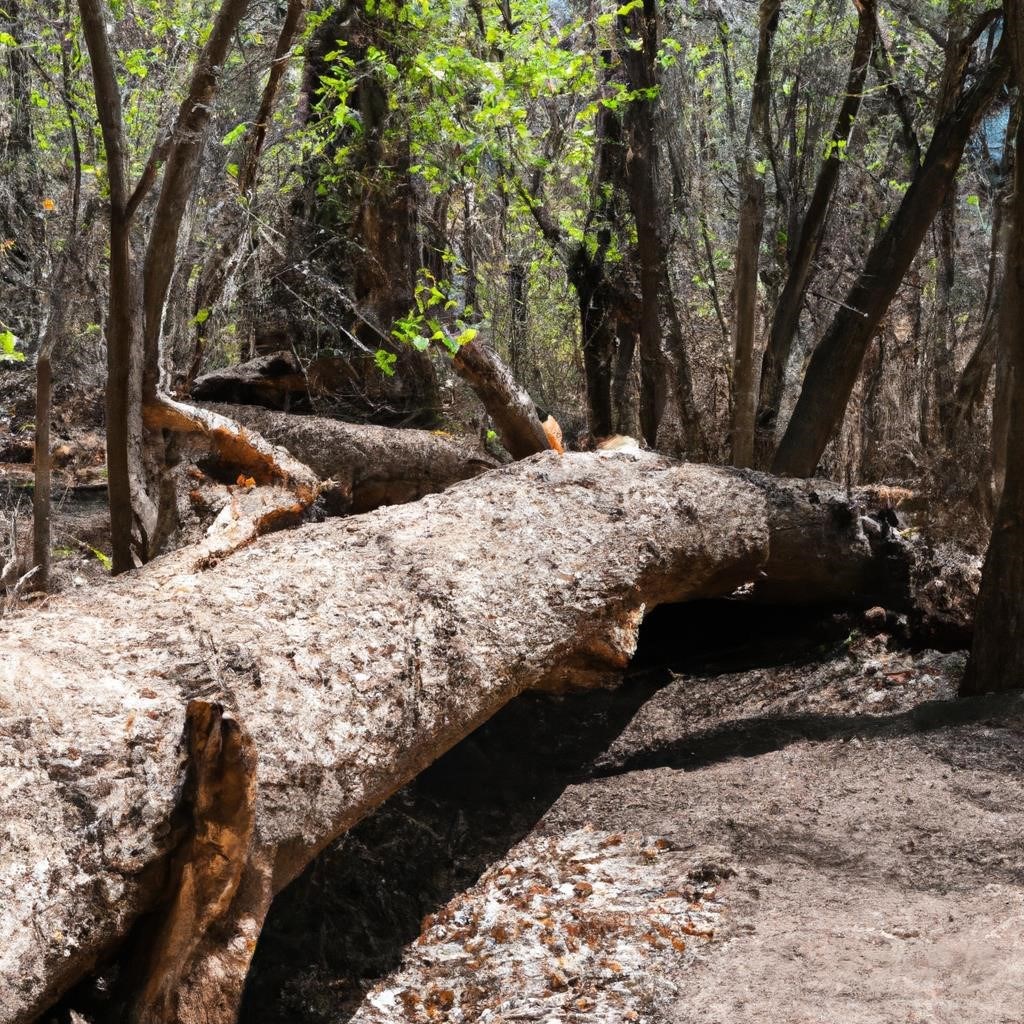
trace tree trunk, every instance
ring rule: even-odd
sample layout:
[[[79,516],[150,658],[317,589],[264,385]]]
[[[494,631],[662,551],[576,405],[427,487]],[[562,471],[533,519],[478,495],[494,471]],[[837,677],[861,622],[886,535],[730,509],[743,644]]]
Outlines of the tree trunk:
[[[754,424],[755,408],[754,349],[756,329],[759,259],[765,219],[765,155],[768,151],[771,55],[772,44],[779,20],[781,0],[761,0],[759,15],[759,38],[752,98],[744,152],[740,161],[740,207],[734,282],[733,373],[733,397],[731,423],[732,463],[740,468],[753,465]]]
[[[141,432],[138,428],[137,413],[141,403],[141,310],[131,254],[128,181],[121,98],[107,36],[105,17],[98,0],[78,0],[83,30],[89,52],[97,104],[104,141],[110,194],[110,269],[106,341],[107,349],[106,426],[108,486],[113,570],[115,574],[129,570],[135,565],[132,553],[133,511],[133,477],[137,481],[141,458]]]
[[[644,439],[651,448],[656,447],[658,428],[663,415],[667,396],[665,359],[663,354],[661,292],[666,251],[660,220],[657,175],[658,146],[655,124],[659,22],[657,0],[642,0],[641,4],[619,19],[619,30],[623,38],[620,56],[626,69],[629,89],[645,94],[632,100],[627,113],[630,142],[630,154],[627,168],[631,208],[636,226],[641,302],[639,349],[641,379],[640,394],[640,420]]]
[[[612,386],[613,434],[639,437],[641,432],[639,418],[639,386],[638,375],[635,365],[639,334],[639,311],[635,301],[621,303],[617,311],[616,326],[617,344]]]
[[[527,279],[526,268],[518,262],[510,266],[506,274],[508,287],[509,321],[509,355],[511,371],[516,380],[522,381],[526,372],[528,352],[528,322]]]
[[[220,72],[237,27],[248,6],[248,0],[222,0],[182,101],[171,138],[156,145],[134,190],[129,191],[129,166],[120,89],[109,42],[104,7],[95,0],[78,0],[92,70],[97,108],[105,146],[110,195],[110,269],[108,329],[107,448],[113,570],[116,575],[134,567],[133,547],[143,562],[156,553],[167,508],[167,493],[160,478],[162,463],[156,448],[144,451],[142,403],[157,403],[160,392],[160,335],[164,305],[176,262],[179,230],[192,190],[205,130],[211,117]],[[164,159],[167,166],[147,236],[145,258],[140,272],[133,255],[131,240],[133,217],[151,189]]]
[[[384,506],[414,501],[497,467],[499,462],[466,442],[428,431],[353,424],[312,416],[292,415],[249,406],[213,405],[208,408],[254,431],[271,444],[282,447],[303,465],[307,466],[322,480],[336,484],[325,500],[333,514],[362,513]]]
[[[785,374],[814,266],[827,225],[831,206],[863,94],[868,65],[872,54],[877,22],[874,0],[858,0],[858,30],[844,97],[835,128],[810,201],[796,237],[789,273],[773,315],[769,336],[763,356],[756,416],[756,463],[766,468],[774,454],[776,427],[782,399]]]
[[[603,438],[614,434],[612,400],[613,368],[616,320],[614,314],[614,301],[605,278],[605,267],[599,264],[573,276],[579,302],[583,358],[589,432],[593,438]]]
[[[905,588],[904,543],[830,491],[631,452],[536,458],[467,482],[421,502],[267,537],[212,565],[189,548],[156,560],[133,577],[54,601],[46,609],[5,622],[5,656],[0,665],[0,813],[10,840],[0,892],[0,1018],[8,1024],[29,1024],[80,978],[120,957],[120,970],[107,976],[107,993],[143,1022],[226,1024],[234,1019],[239,993],[271,896],[293,880],[316,854],[515,696],[527,690],[603,685],[616,681],[634,653],[640,620],[659,603],[725,595],[750,582],[774,600],[899,600]],[[108,1005],[92,1019],[115,1019]]]
[[[1024,125],[1018,124],[1015,145],[1014,192],[1001,302],[1000,339],[1009,374],[1005,477],[984,567],[976,614],[973,646],[961,690],[962,695],[1024,687],[1024,334],[1021,330],[1021,320],[1024,315]],[[1018,90],[1024,89],[1024,1],[1006,0],[1004,7],[1014,81]]]
[[[810,360],[798,401],[773,463],[773,471],[783,476],[812,476],[826,445],[840,425],[859,373],[865,350],[901,284],[935,216],[945,200],[961,162],[965,145],[976,123],[1005,82],[1009,68],[1005,45],[1001,44],[992,59],[949,112],[939,119],[925,159],[891,222],[874,243],[863,270]]]
[[[541,423],[534,403],[527,392],[519,386],[509,370],[493,351],[478,338],[461,347],[453,360],[453,369],[474,391],[493,421],[502,444],[515,459],[521,459],[548,449],[550,445]]]
[[[955,188],[950,193],[939,212],[936,221],[936,290],[934,314],[938,322],[933,333],[930,356],[931,378],[924,383],[934,395],[934,415],[921,424],[927,436],[922,440],[926,448],[939,441],[948,448],[954,442],[953,415],[956,381],[956,311],[954,307],[954,289],[956,281],[956,202]]]
[[[37,571],[32,583],[34,588],[44,592],[48,590],[51,559],[51,511],[52,463],[50,438],[52,398],[52,373],[51,352],[45,342],[37,357],[36,377],[33,512],[33,563]]]

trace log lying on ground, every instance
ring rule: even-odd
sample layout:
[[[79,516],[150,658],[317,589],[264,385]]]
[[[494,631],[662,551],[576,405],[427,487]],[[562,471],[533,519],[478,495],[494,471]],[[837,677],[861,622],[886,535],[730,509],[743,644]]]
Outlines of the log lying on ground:
[[[436,410],[423,404],[423,397],[413,374],[396,373],[392,378],[380,372],[371,352],[357,353],[349,357],[320,357],[303,365],[290,350],[280,350],[259,356],[246,362],[211,372],[196,380],[190,390],[190,397],[199,401],[257,405],[276,410],[307,412],[321,404],[346,411],[356,417],[373,416],[376,421],[391,424],[428,425],[436,421]],[[421,354],[409,350],[405,356],[421,358]]]
[[[351,424],[325,418],[278,413],[252,406],[216,405],[208,408],[248,427],[274,445],[280,446],[322,478],[336,483],[331,499],[333,511],[362,513],[382,506],[410,502],[496,467],[498,462],[468,442],[433,432],[411,429],[398,429],[362,424]]]
[[[248,964],[270,901],[321,849],[525,689],[602,685],[616,680],[634,652],[640,621],[658,603],[727,594],[746,582],[773,587],[779,598],[884,600],[891,586],[902,587],[901,541],[866,523],[843,499],[754,474],[672,463],[640,451],[564,456],[544,453],[410,504],[265,537],[202,572],[188,548],[85,594],[54,600],[46,610],[4,622],[0,690],[0,1022],[30,1022],[80,978],[119,955],[123,968],[109,989],[134,1021],[218,1024],[233,1020]]]
[[[536,407],[527,392],[518,385],[510,370],[490,348],[477,338],[462,346],[452,361],[454,370],[474,391],[494,423],[502,443],[514,458],[521,459],[553,447],[538,417]]]

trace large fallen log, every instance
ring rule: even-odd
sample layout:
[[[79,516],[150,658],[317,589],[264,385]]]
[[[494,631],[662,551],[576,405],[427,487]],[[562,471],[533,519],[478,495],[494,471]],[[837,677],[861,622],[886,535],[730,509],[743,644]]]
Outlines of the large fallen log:
[[[335,511],[360,513],[384,506],[412,501],[496,467],[499,462],[468,442],[437,432],[346,423],[320,417],[280,413],[253,406],[211,405],[212,410],[253,430],[272,444],[286,449],[290,454],[315,472],[321,480],[330,480],[336,485],[329,496]]]
[[[31,1022],[82,977],[117,962],[101,989],[133,1022],[225,1022],[233,1020],[244,978],[270,901],[319,851],[515,696],[529,689],[603,685],[617,679],[634,651],[644,613],[659,603],[728,594],[743,584],[770,587],[781,600],[883,599],[905,584],[902,543],[837,496],[752,474],[674,463],[638,451],[560,457],[548,452],[409,504],[264,537],[204,570],[188,548],[92,591],[56,600],[45,610],[4,622],[0,686],[0,1022]]]
[[[282,411],[307,412],[319,407],[342,410],[356,418],[372,417],[378,422],[396,425],[425,425],[436,421],[436,410],[425,406],[413,374],[397,373],[389,378],[375,365],[372,352],[357,353],[349,357],[321,357],[304,364],[288,349],[264,354],[246,362],[207,373],[192,384],[189,396],[197,401],[255,405]],[[409,350],[405,355],[420,358],[421,354]]]

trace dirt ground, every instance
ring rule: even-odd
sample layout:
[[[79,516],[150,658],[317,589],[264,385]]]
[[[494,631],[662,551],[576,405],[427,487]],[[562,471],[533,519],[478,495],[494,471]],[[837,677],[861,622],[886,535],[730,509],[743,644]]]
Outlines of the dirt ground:
[[[332,849],[278,900],[259,950],[243,1019],[248,1022],[559,1021],[845,1024],[1024,1023],[1024,702],[1019,698],[962,703],[951,700],[963,655],[891,650],[885,637],[864,637],[848,619],[808,619],[792,613],[735,613],[720,606],[665,615],[649,628],[637,671],[619,692],[558,699],[526,698],[494,720]]]

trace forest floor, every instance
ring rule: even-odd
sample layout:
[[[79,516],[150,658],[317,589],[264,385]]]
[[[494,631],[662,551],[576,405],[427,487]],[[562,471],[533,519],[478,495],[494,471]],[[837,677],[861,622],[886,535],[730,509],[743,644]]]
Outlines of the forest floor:
[[[106,578],[109,546],[102,389],[95,387],[59,387],[55,395],[52,436],[54,466],[53,481],[53,590],[68,590]],[[0,564],[17,551],[25,561],[31,548],[35,377],[31,368],[0,368]]]
[[[1024,719],[1019,701],[981,711],[953,701],[963,655],[892,649],[887,637],[862,635],[848,621],[716,604],[657,614],[646,627],[638,664],[620,691],[561,698],[525,697],[493,720],[326,853],[277,901],[257,954],[243,1019],[248,1024],[564,1021],[733,1024],[745,1021],[863,1024],[1022,1024],[1024,1017]]]

